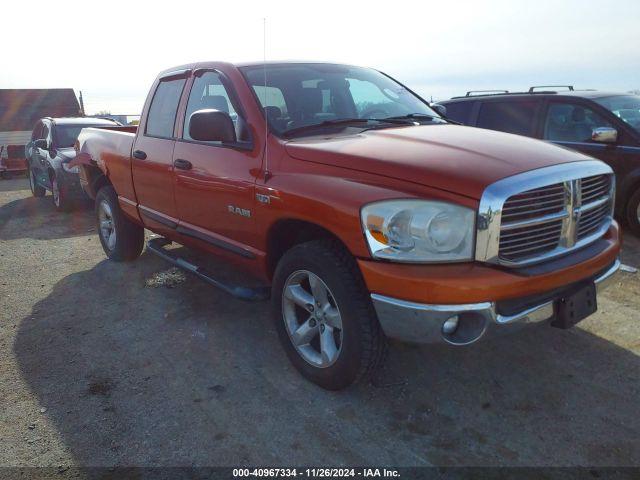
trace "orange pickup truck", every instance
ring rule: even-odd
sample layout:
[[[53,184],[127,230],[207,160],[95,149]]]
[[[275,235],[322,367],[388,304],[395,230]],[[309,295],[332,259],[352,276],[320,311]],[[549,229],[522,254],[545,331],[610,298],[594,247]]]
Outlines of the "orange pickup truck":
[[[84,128],[76,145],[83,189],[95,199],[99,238],[108,257],[116,261],[134,260],[144,248],[144,228],[159,234],[146,245],[149,250],[234,295],[248,300],[271,300],[275,325],[291,363],[307,378],[327,389],[339,389],[370,376],[383,361],[387,337],[418,343],[470,344],[486,336],[536,322],[567,329],[597,310],[597,292],[611,280],[619,267],[620,231],[612,217],[614,180],[610,167],[585,155],[529,138],[457,125],[405,86],[376,70],[345,65],[302,62],[239,64],[213,62],[182,66],[160,73],[147,97],[139,127]],[[261,280],[257,286],[231,284],[167,248],[171,241],[230,260],[237,269]]]

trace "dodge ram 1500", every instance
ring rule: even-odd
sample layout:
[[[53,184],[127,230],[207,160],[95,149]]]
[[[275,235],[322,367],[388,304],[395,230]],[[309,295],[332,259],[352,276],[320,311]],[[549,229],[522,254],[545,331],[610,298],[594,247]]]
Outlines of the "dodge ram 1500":
[[[611,168],[596,159],[533,139],[451,124],[416,94],[387,75],[372,69],[325,63],[277,63],[233,64],[214,62],[187,65],[161,72],[149,92],[138,127],[84,128],[76,145],[82,188],[95,198],[98,235],[108,258],[119,262],[136,259],[144,247],[144,228],[159,234],[146,248],[236,296],[252,300],[271,299],[275,325],[288,358],[305,377],[327,389],[339,389],[370,376],[383,361],[387,337],[420,343],[470,344],[488,335],[536,322],[567,329],[597,310],[597,292],[611,280],[619,267],[620,233],[612,217],[614,183]],[[165,248],[172,242],[223,257],[261,281],[258,287],[232,284]]]

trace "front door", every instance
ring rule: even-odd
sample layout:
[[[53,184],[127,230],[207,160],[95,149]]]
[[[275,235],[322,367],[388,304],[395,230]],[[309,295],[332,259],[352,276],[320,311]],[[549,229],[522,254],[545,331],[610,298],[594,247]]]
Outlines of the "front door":
[[[141,216],[146,226],[156,231],[172,231],[177,225],[178,219],[173,190],[173,166],[172,157],[175,144],[174,131],[177,110],[186,78],[183,76],[161,79],[158,83],[147,111],[145,125],[140,125],[132,153],[132,174]]]
[[[242,254],[247,252],[245,247],[251,243],[254,221],[255,177],[261,166],[261,157],[254,148],[244,114],[231,85],[220,72],[210,70],[195,72],[185,114],[182,138],[178,139],[174,151],[174,188],[181,233],[192,236],[215,246]],[[214,109],[228,113],[233,121],[236,133],[237,142],[227,143],[194,141],[189,134],[190,115],[200,109]]]
[[[578,151],[601,160],[608,164],[616,172],[617,190],[618,195],[624,193],[619,184],[625,179],[625,174],[636,161],[639,151],[635,142],[623,129],[617,127],[613,122],[608,119],[606,114],[598,111],[587,103],[558,100],[550,101],[545,112],[543,128],[543,139]],[[618,132],[618,141],[614,143],[602,143],[591,140],[593,129],[601,127],[615,128]],[[624,202],[625,198],[618,198],[616,202]]]

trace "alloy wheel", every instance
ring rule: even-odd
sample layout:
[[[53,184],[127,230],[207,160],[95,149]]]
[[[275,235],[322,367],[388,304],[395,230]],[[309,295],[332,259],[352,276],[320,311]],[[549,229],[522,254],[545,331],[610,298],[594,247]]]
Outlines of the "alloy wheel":
[[[342,320],[339,309],[334,296],[322,279],[312,272],[305,270],[300,270],[291,274],[285,283],[282,301],[283,318],[287,332],[292,343],[299,355],[307,362],[315,367],[324,368],[331,366],[338,358],[342,348],[343,338]]]
[[[116,231],[111,208],[107,201],[102,201],[99,206],[98,211],[98,218],[100,235],[102,238],[104,243],[110,251],[115,248],[116,240]]]

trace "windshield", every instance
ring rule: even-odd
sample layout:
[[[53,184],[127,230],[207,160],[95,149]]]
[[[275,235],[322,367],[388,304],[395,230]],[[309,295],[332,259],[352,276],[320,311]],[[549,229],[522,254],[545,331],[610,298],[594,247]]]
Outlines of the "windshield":
[[[109,125],[101,124],[91,124],[79,125],[75,124],[71,125],[62,125],[56,124],[54,131],[54,141],[53,143],[56,148],[68,148],[73,147],[82,129],[90,127],[103,127]]]
[[[277,134],[308,126],[318,125],[333,126],[341,120],[355,119],[357,124],[366,129],[366,124],[357,123],[357,119],[380,119],[410,115],[433,117],[439,117],[424,101],[393,80],[376,70],[364,68],[331,64],[280,64],[274,65],[244,67],[242,70],[248,82],[265,110],[270,128]]]
[[[633,128],[640,133],[640,96],[632,95],[622,95],[620,96],[614,96],[595,99],[595,101],[610,111]]]

